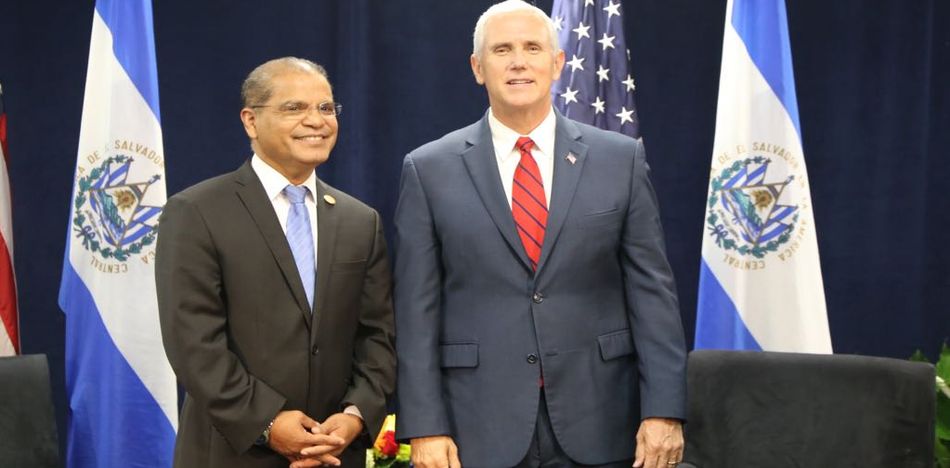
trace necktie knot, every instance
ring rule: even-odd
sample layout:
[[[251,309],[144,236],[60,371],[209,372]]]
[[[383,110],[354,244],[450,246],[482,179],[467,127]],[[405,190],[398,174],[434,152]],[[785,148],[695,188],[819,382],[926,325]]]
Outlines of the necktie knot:
[[[530,154],[531,149],[535,146],[533,140],[529,137],[519,137],[515,145],[521,154],[526,154],[524,153]]]
[[[309,191],[307,187],[303,186],[288,185],[284,188],[283,192],[292,204],[300,204],[304,202],[306,195]]]

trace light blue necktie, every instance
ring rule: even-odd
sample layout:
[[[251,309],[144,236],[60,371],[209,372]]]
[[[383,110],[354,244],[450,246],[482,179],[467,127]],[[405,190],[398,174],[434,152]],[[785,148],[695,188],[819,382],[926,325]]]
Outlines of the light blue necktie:
[[[312,310],[314,299],[315,275],[315,265],[314,244],[309,215],[305,202],[308,187],[289,185],[282,191],[291,203],[287,221],[286,236],[305,290],[307,298]]]

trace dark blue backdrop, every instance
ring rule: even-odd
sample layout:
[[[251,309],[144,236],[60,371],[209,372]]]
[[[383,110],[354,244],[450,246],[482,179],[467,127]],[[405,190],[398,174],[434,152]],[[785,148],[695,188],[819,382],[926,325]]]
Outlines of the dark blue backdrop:
[[[805,153],[811,181],[834,351],[904,358],[920,347],[931,355],[950,334],[950,193],[950,2],[942,0],[798,0],[787,4]],[[468,63],[474,21],[491,1],[382,0],[238,2],[165,0],[154,3],[155,28],[168,189],[172,194],[202,179],[236,168],[250,153],[238,116],[240,82],[252,67],[275,56],[296,55],[313,59],[328,67],[338,100],[346,105],[339,142],[330,162],[319,170],[321,177],[378,208],[389,223],[395,204],[401,159],[410,149],[478,118],[487,107],[485,95],[472,79]],[[14,207],[14,229],[23,351],[49,354],[61,426],[63,422],[63,319],[56,302],[79,129],[94,1],[33,1],[0,4],[0,73],[8,115]],[[687,340],[692,341],[703,214],[714,129],[725,1],[625,0],[623,5],[644,136],[663,213],[670,258],[677,276]],[[538,4],[550,12],[550,0]]]

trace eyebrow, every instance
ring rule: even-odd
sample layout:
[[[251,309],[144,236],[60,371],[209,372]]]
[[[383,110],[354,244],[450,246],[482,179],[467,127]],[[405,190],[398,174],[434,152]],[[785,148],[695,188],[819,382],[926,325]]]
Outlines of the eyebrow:
[[[515,43],[522,43],[528,46],[539,46],[543,48],[546,42],[533,39],[527,39],[529,40],[517,41],[508,41],[495,43],[487,45],[487,50],[492,50],[496,49],[500,47],[506,47],[513,48]]]

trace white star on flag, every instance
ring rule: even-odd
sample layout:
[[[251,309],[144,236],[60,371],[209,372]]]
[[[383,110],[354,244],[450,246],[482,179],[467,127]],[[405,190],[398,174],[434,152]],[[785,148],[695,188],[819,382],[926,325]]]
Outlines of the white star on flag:
[[[577,55],[573,55],[571,60],[567,62],[567,65],[571,67],[572,73],[579,69],[583,71],[584,69],[582,64],[585,59],[582,57],[577,57]]]
[[[620,118],[621,126],[626,122],[633,123],[632,115],[634,111],[632,110],[627,110],[625,106],[621,108],[621,112],[615,115]]]
[[[588,31],[590,28],[590,26],[585,26],[582,21],[578,26],[578,27],[572,30],[574,32],[578,34],[578,40],[584,37],[590,38]]]
[[[596,73],[598,76],[598,81],[609,81],[609,77],[608,75],[609,69],[605,68],[601,65],[598,65],[598,71],[597,69]]]
[[[626,78],[627,79],[621,82],[626,86],[628,92],[634,91],[636,87],[634,83],[634,81],[632,77],[628,74]]]
[[[608,16],[608,21],[614,15],[620,16],[619,10],[620,4],[616,2],[616,4],[611,1],[606,8],[602,9],[607,12]]]
[[[573,102],[577,103],[576,95],[578,91],[567,88],[565,92],[560,95],[564,100],[565,105],[569,104],[569,103]]]
[[[609,48],[614,48],[613,42],[616,36],[608,36],[607,33],[603,33],[603,38],[596,42],[601,43],[603,51],[605,51]]]
[[[561,31],[561,30],[563,26],[563,18],[561,17],[557,17],[553,19],[554,25],[556,31]]]
[[[594,0],[585,0],[585,4],[584,5],[585,7],[589,5],[589,6],[593,6],[594,4]]]
[[[597,96],[595,100],[591,105],[594,109],[595,114],[600,114],[605,112],[605,101],[601,100],[600,96]]]

